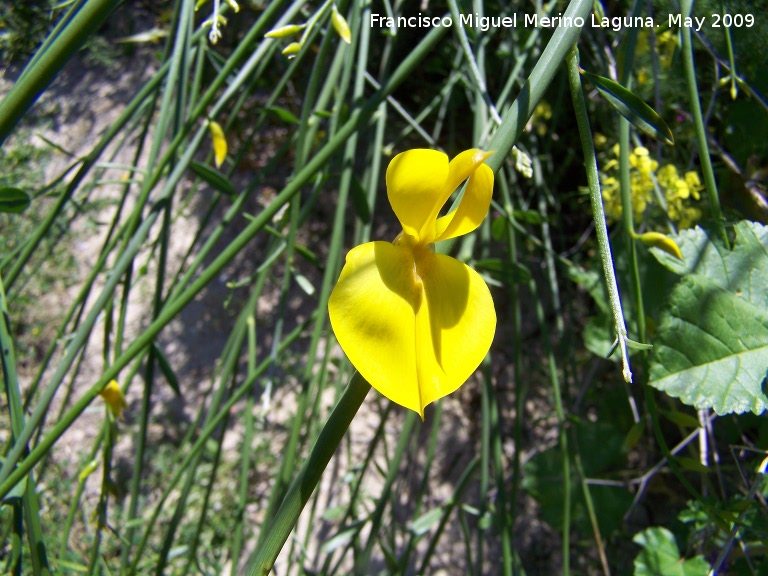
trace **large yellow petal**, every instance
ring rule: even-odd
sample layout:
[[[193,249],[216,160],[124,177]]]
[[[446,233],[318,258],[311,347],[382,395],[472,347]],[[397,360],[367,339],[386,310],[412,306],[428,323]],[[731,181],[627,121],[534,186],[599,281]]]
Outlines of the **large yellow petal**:
[[[408,246],[397,246],[384,242],[373,242],[358,246],[348,253],[345,265],[329,300],[329,312],[331,324],[339,343],[353,365],[370,384],[389,399],[407,408],[421,413],[422,402],[420,398],[416,367],[415,325],[417,312],[423,304],[423,285],[414,275],[413,251]]]
[[[352,363],[371,385],[389,399],[424,416],[426,405],[458,389],[477,368],[490,347],[495,332],[496,318],[493,302],[487,286],[479,274],[464,264],[448,256],[435,254],[428,249],[406,245],[396,246],[382,241],[360,245],[351,251],[329,301],[330,320],[338,341]]]
[[[492,198],[494,179],[494,174],[490,167],[481,163],[470,176],[461,201],[457,209],[438,219],[435,228],[435,242],[463,235],[473,231],[480,225],[487,213]]]
[[[438,204],[440,196],[449,173],[448,157],[442,152],[425,149],[414,149],[399,154],[392,159],[388,167],[386,176],[387,192],[390,203],[405,232],[421,241],[425,227],[434,226],[434,220],[445,199]],[[432,241],[427,239],[424,244]]]
[[[420,415],[428,404],[458,389],[478,367],[489,350],[495,333],[496,317],[493,301],[487,285],[479,274],[461,262],[448,256],[425,251],[417,255],[417,269],[424,285],[424,301],[417,312],[416,325],[416,356],[421,404]]]

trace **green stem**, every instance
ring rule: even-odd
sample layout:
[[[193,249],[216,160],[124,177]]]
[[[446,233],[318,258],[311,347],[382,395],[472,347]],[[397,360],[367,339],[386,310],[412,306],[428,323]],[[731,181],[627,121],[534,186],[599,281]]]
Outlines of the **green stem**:
[[[696,80],[690,27],[682,26],[681,30],[684,71],[687,83],[689,96],[698,145],[703,177],[715,225],[724,244],[729,250],[730,244],[725,229],[721,207],[707,142],[706,131],[699,98],[699,91]],[[692,10],[693,0],[681,0],[681,7],[683,19],[690,17]]]
[[[21,398],[10,319],[8,312],[2,277],[0,277],[0,360],[11,422],[12,443],[16,442],[25,424],[23,405]],[[49,571],[45,544],[43,540],[42,527],[40,522],[39,505],[35,485],[34,476],[30,474],[27,481],[22,498],[21,506],[26,524],[30,555],[33,570],[35,574],[47,574]],[[26,441],[23,446],[23,451],[29,451]],[[14,502],[14,515],[19,510]]]
[[[24,113],[43,92],[66,62],[80,47],[90,35],[98,29],[115,7],[119,4],[119,0],[89,0],[74,16],[62,30],[55,30],[58,36],[41,55],[31,62],[32,70],[25,70],[20,78],[0,105],[0,146],[2,145]]]
[[[359,374],[355,373],[313,446],[308,457],[290,487],[277,513],[271,523],[268,531],[248,566],[247,576],[268,576],[279,553],[294,527],[303,508],[309,499],[327,465],[370,389],[370,385]]]
[[[575,114],[579,130],[584,156],[596,233],[610,304],[614,319],[614,328],[616,332],[623,363],[623,374],[626,381],[631,382],[632,378],[626,341],[627,335],[616,275],[614,267],[600,187],[597,163],[585,100],[583,95],[578,62],[578,50],[574,47],[568,56],[568,71]]]
[[[116,377],[120,370],[148,346],[165,326],[174,319],[183,308],[220,273],[224,266],[243,250],[250,240],[270,222],[279,209],[301,190],[308,180],[324,167],[330,158],[362,124],[370,118],[387,95],[406,79],[420,61],[439,41],[445,32],[444,28],[436,27],[429,33],[418,47],[405,59],[394,73],[362,107],[354,111],[349,119],[338,131],[335,137],[318,152],[283,190],[220,254],[197,278],[188,288],[171,296],[162,313],[105,371],[101,378],[73,405],[23,461],[19,463],[20,451],[10,455],[4,465],[0,489],[0,498],[4,497],[47,453],[50,448],[84,410],[110,380]],[[162,205],[156,208],[142,225],[149,227]],[[118,274],[125,268],[117,265],[112,274]],[[137,243],[147,235],[136,236]],[[140,246],[136,245],[133,252],[137,252]],[[131,252],[126,252],[125,257],[129,257]]]
[[[582,28],[574,27],[558,27],[551,38],[525,84],[521,88],[518,96],[506,113],[502,116],[503,122],[489,143],[488,149],[497,151],[485,162],[496,172],[500,168],[525,126],[535,107],[541,99],[558,70],[560,63],[564,61],[570,49],[576,45]],[[580,18],[587,20],[593,5],[592,0],[572,0],[564,13],[563,18]]]

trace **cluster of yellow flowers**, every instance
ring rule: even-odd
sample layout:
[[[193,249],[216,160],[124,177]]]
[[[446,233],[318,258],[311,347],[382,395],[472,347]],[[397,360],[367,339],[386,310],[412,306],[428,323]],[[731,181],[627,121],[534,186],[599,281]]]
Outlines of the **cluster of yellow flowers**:
[[[697,201],[701,198],[699,193],[703,186],[696,171],[686,172],[682,178],[673,164],[664,165],[658,172],[657,179],[664,192],[667,203],[667,212],[671,220],[678,223],[678,227],[682,229],[691,227],[702,215],[701,209],[690,205],[689,198]]]
[[[667,30],[655,36],[659,67],[661,71],[669,69],[675,52],[680,43],[679,34],[675,33],[670,30]],[[647,64],[638,66],[636,73],[638,83],[642,86],[653,78],[653,70],[649,60],[643,59],[643,56],[650,54],[650,32],[644,28],[638,35],[636,53],[640,61],[648,62]]]
[[[674,164],[667,164],[659,168],[658,162],[650,157],[649,152],[645,147],[638,146],[629,154],[631,202],[635,221],[641,221],[648,205],[653,200],[654,177],[667,202],[667,212],[670,219],[678,224],[679,228],[690,228],[701,216],[700,209],[689,204],[700,199],[699,191],[703,188],[697,172],[690,171],[681,176]],[[612,159],[606,164],[601,176],[606,215],[611,222],[622,218],[622,209],[618,179],[613,173],[618,169],[618,159]],[[617,158],[619,149],[617,144],[613,150]]]

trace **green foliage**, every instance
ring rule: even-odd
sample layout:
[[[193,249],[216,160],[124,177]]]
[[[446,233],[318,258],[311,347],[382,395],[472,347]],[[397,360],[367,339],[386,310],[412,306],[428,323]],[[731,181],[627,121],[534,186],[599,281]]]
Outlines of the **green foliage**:
[[[48,0],[29,0],[24,2],[7,2],[0,13],[0,62],[20,64],[25,59],[32,55],[50,29],[50,15],[53,3]]]
[[[730,11],[755,15],[755,26],[717,30],[709,17],[689,51],[666,18],[681,8],[663,0],[637,5],[661,26],[636,29],[522,25],[534,4],[523,1],[438,4],[326,2],[220,2],[224,18],[213,19],[211,2],[90,2],[16,2],[0,16],[0,58],[30,63],[0,103],[0,292],[3,401],[0,405],[0,571],[115,574],[221,574],[274,571],[281,574],[471,574],[632,573],[643,574],[762,573],[766,567],[765,477],[756,471],[768,447],[765,380],[768,367],[768,235],[759,209],[764,196],[768,13],[746,0],[697,0],[694,16]],[[415,147],[444,149],[449,155],[473,146],[497,151],[488,161],[497,175],[492,212],[477,232],[437,247],[476,267],[492,287],[498,323],[492,351],[476,375],[419,421],[376,394],[349,366],[327,325],[327,301],[348,248],[371,240],[392,241],[399,232],[386,197],[386,167],[393,154]],[[371,26],[371,14],[412,17],[519,15],[517,27]],[[602,9],[611,17],[629,15],[633,2],[543,2],[538,17]],[[111,417],[99,393],[114,378],[127,393],[124,419]],[[643,344],[629,348],[632,385],[605,355],[625,337]],[[215,170],[208,124],[219,122],[227,148],[225,161]],[[586,76],[615,107],[608,107],[588,83],[571,91],[575,44]],[[727,245],[708,219],[721,195],[726,212]],[[57,91],[45,122],[32,104],[49,84]],[[604,245],[593,237],[601,196],[608,216]],[[663,236],[676,239],[683,260],[651,246]],[[718,170],[716,186],[698,179],[709,156]],[[695,84],[705,113],[695,111],[687,89]],[[694,77],[685,74],[684,56],[692,56]],[[123,61],[126,36],[136,57]],[[210,44],[213,21],[222,37]]]
[[[768,290],[768,230],[759,224],[741,223],[735,227],[735,241],[731,251],[701,228],[681,233],[677,241],[685,258],[678,260],[657,249],[651,250],[661,263],[683,277],[670,294],[669,303],[655,337],[649,384],[699,409],[712,408],[719,414],[751,410],[758,415],[768,407],[764,388],[768,366]]]
[[[674,137],[670,129],[661,117],[639,97],[616,82],[604,77],[581,70],[582,75],[594,85],[600,93],[616,110],[636,127],[645,134],[653,138],[671,145],[674,145]]]
[[[681,558],[680,553],[674,535],[668,530],[664,528],[649,528],[633,537],[633,541],[644,548],[634,560],[635,569],[634,576],[700,576],[707,573],[710,567],[702,556],[686,559]]]
[[[0,212],[13,213],[18,213],[22,212],[28,208],[30,204],[30,196],[25,192],[17,188],[9,187],[2,187],[0,190]]]

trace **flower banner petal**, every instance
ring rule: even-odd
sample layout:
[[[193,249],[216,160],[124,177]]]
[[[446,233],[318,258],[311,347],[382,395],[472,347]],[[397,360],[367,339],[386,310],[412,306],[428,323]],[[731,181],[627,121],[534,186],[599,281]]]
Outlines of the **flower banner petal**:
[[[389,399],[419,413],[422,405],[417,384],[415,331],[416,313],[423,304],[423,285],[414,275],[413,254],[410,249],[385,242],[371,242],[357,247],[350,251],[340,277],[329,299],[329,312],[331,324],[339,343],[351,362],[370,384]]]
[[[449,172],[448,157],[442,152],[425,149],[414,149],[399,154],[393,158],[388,167],[386,177],[388,199],[405,233],[422,241],[422,232],[425,228],[434,226],[434,219],[443,203],[436,205]],[[426,240],[422,243],[428,243],[432,240]]]
[[[419,412],[423,419],[423,410],[428,404],[453,392],[463,384],[481,363],[490,347],[495,333],[496,317],[493,301],[487,285],[479,274],[461,262],[448,256],[425,251],[418,255],[417,266],[418,274],[423,279],[425,300],[416,315],[416,358],[421,404]]]
[[[435,226],[435,241],[440,241],[466,234],[476,229],[486,216],[493,195],[494,174],[491,168],[484,164],[480,164],[470,176],[461,201],[457,209],[438,219]]]

